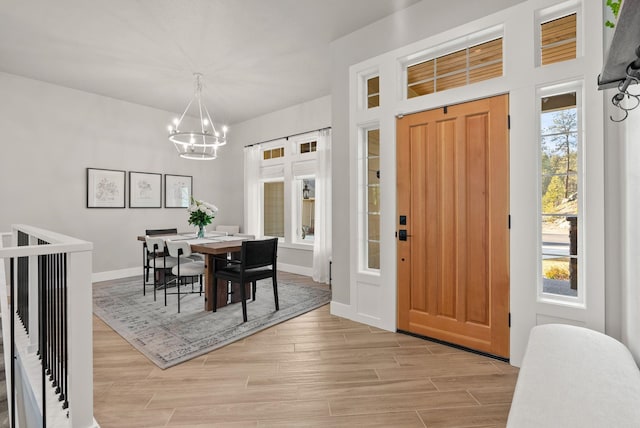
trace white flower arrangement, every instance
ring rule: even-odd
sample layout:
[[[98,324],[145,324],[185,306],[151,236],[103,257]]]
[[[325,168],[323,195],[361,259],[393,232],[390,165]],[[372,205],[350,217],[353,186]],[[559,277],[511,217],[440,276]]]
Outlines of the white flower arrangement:
[[[189,218],[188,223],[199,227],[203,227],[211,223],[215,216],[218,210],[216,206],[210,203],[195,199],[191,196],[191,203],[189,207],[188,206]]]

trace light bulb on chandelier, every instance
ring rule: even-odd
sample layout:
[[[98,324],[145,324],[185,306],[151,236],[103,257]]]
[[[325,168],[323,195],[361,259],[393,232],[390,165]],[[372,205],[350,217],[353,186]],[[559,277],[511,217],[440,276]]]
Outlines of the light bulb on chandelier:
[[[202,101],[202,73],[194,73],[194,96],[185,109],[180,118],[174,118],[173,125],[168,125],[169,139],[174,145],[180,156],[187,159],[206,160],[216,159],[218,148],[226,144],[226,134],[228,130],[227,126],[222,126],[222,135],[216,128],[207,108]],[[199,123],[198,124],[199,130],[184,130],[180,128],[186,116],[190,116],[189,111],[192,107],[197,110],[193,117],[198,117]]]

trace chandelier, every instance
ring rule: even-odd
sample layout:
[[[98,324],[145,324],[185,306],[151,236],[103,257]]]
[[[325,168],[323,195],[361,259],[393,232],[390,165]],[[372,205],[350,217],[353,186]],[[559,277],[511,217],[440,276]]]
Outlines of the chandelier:
[[[188,159],[205,160],[216,159],[218,148],[226,144],[226,137],[227,127],[223,125],[221,134],[216,128],[208,110],[202,101],[202,73],[194,73],[194,96],[189,103],[180,117],[173,120],[173,124],[168,127],[169,134],[168,138],[174,145],[180,157]],[[199,117],[199,123],[194,126],[197,129],[189,130],[185,130],[181,128],[182,123],[186,116]],[[190,110],[196,110],[191,113]]]

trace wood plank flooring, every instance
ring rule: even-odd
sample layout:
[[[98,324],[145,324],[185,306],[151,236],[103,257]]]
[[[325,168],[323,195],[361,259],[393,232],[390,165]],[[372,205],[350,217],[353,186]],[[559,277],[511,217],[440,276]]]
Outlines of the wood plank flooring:
[[[506,363],[414,337],[384,331],[331,315],[327,305],[316,310],[210,353],[166,370],[159,369],[99,319],[94,316],[94,415],[101,427],[175,427],[378,427],[501,427],[505,425],[518,370]],[[280,279],[309,283],[309,278],[282,272]]]

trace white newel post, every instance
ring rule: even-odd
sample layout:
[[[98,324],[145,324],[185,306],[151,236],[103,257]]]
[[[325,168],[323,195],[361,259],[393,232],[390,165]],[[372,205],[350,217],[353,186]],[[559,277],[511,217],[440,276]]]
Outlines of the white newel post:
[[[93,419],[93,378],[92,303],[92,285],[91,281],[92,269],[92,251],[86,251],[69,253],[67,257],[68,286],[68,346],[69,382],[70,426],[74,428],[86,428],[95,426]]]

